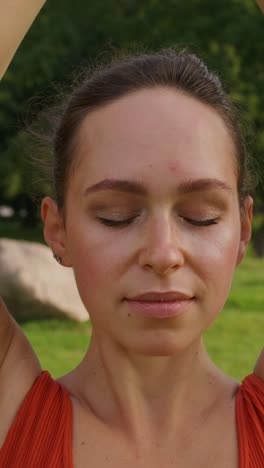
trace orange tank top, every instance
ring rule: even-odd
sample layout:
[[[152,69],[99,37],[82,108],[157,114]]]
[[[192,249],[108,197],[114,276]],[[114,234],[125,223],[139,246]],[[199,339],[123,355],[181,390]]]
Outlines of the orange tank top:
[[[73,468],[72,447],[72,408],[69,392],[51,377],[48,371],[43,371],[32,386],[20,408],[6,438],[3,446],[0,451],[0,468]],[[238,392],[236,400],[236,418],[239,447],[239,468],[264,468],[264,382],[252,374],[243,380]]]
[[[68,391],[51,377],[48,371],[43,371],[32,386],[20,408],[12,425],[7,435],[4,443],[0,451],[0,468],[73,468],[72,457],[72,409],[70,397]]]

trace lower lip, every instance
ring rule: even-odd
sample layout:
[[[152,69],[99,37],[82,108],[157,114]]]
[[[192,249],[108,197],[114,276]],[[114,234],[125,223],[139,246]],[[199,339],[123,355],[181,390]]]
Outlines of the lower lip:
[[[126,300],[133,312],[148,318],[153,318],[162,319],[176,317],[181,315],[188,311],[189,308],[193,301],[193,298],[191,299],[175,301],[160,302],[133,300]]]

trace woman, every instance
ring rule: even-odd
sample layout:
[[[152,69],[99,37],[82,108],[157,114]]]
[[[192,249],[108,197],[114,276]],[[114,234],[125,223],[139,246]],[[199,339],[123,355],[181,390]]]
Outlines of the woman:
[[[260,357],[253,374],[245,379],[242,385],[224,374],[212,363],[203,345],[202,334],[221,311],[228,295],[235,269],[244,257],[250,237],[253,205],[245,148],[233,108],[223,91],[221,83],[194,55],[163,52],[157,54],[131,57],[96,73],[76,90],[67,105],[56,132],[54,143],[54,199],[46,197],[41,204],[45,238],[58,262],[64,267],[73,267],[79,292],[93,322],[93,332],[89,349],[80,365],[70,373],[54,381],[47,372],[41,372],[40,364],[18,325],[13,321],[3,303],[1,307],[0,387],[1,441],[0,466],[9,467],[35,466],[56,467],[168,467],[263,468],[264,396],[264,356]]]

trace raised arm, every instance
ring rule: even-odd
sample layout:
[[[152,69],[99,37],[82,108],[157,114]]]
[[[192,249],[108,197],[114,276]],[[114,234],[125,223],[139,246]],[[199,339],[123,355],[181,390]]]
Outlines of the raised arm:
[[[46,0],[0,0],[0,79],[2,78],[17,49],[31,25],[41,8],[44,4]]]
[[[0,412],[1,416],[0,433],[0,450],[4,442],[5,438],[19,408],[27,393],[41,371],[41,367],[37,357],[32,348],[28,340],[19,326],[9,313],[0,296]]]
[[[264,13],[264,0],[256,0],[256,1],[263,13]]]
[[[30,26],[45,2],[45,0],[0,0],[0,79],[2,78],[19,45],[24,37]],[[8,312],[8,311],[0,296],[0,370],[5,359],[8,349],[13,337],[16,324]]]
[[[0,369],[1,369],[2,362],[3,363],[7,353],[13,337],[14,331],[15,326],[11,316],[8,311],[0,295]]]
[[[1,448],[12,422],[22,402],[33,383],[41,371],[41,366],[30,344],[22,330],[9,313],[0,296],[0,412],[1,416],[0,433],[0,448]],[[2,78],[18,47],[41,8],[46,0],[0,0],[0,79]]]

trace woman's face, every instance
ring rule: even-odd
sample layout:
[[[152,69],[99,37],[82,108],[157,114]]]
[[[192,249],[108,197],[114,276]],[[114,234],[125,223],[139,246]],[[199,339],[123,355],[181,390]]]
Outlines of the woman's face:
[[[235,268],[243,256],[250,234],[252,203],[249,197],[245,204],[245,214],[241,220],[238,200],[236,166],[233,143],[222,120],[214,110],[190,97],[171,89],[157,88],[137,92],[122,98],[89,115],[81,126],[78,149],[80,162],[72,174],[66,198],[67,210],[63,257],[65,263],[73,267],[79,292],[92,320],[96,334],[132,351],[145,354],[166,355],[181,351],[197,340],[222,309],[228,295]],[[145,293],[170,291],[183,294],[190,299],[175,306],[178,311],[175,316],[168,316],[172,309],[163,304],[160,309],[165,317],[147,315],[148,309],[140,303],[127,300]],[[158,314],[155,306],[148,311]]]

